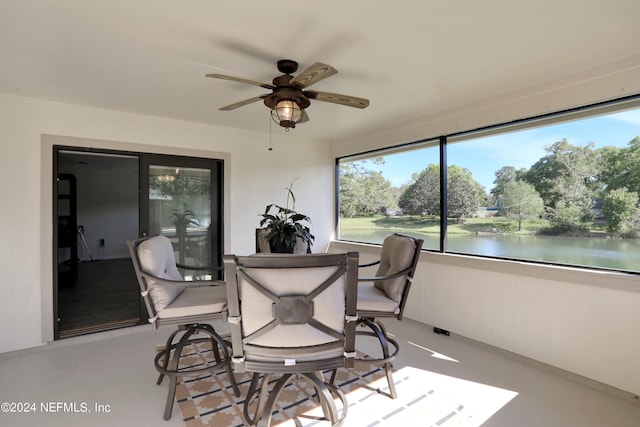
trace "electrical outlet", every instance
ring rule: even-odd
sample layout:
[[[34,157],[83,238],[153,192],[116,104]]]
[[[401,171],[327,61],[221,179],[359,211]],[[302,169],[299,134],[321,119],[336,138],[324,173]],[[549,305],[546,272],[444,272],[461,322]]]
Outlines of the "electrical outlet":
[[[99,245],[100,247],[104,247],[105,243],[104,237],[103,239],[102,237],[99,241]]]

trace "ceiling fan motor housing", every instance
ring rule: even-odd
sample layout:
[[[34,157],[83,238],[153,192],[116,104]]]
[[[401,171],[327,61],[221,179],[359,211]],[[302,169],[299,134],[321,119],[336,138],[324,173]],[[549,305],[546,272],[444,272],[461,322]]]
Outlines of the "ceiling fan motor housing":
[[[273,110],[280,101],[289,100],[294,102],[303,110],[310,105],[310,100],[305,97],[301,89],[288,83],[294,78],[290,75],[283,75],[273,79],[273,85],[276,86],[273,90],[272,94],[267,95],[263,101],[266,106]],[[293,127],[289,125],[283,127]]]
[[[287,59],[282,59],[277,62],[277,67],[279,71],[285,74],[290,74],[295,73],[298,69],[298,63],[295,61]]]

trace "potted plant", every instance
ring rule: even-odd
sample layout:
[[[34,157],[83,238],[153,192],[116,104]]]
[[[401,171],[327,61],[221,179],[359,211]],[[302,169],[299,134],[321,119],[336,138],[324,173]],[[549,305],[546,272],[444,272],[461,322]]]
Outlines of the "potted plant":
[[[310,223],[310,218],[306,215],[299,213],[295,211],[295,196],[292,190],[293,182],[287,190],[287,198],[285,207],[274,204],[267,205],[265,211],[261,216],[260,227],[266,230],[262,238],[269,242],[271,252],[278,253],[293,253],[299,237],[303,241],[310,247],[315,237],[311,234],[308,226],[302,224],[302,222]],[[292,208],[289,208],[290,199],[292,204]]]

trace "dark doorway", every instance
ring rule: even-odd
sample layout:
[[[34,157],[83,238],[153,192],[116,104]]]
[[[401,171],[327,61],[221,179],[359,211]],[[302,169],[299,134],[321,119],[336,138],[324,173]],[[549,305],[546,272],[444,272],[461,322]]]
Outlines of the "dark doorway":
[[[141,323],[141,314],[138,287],[125,242],[138,235],[140,205],[139,200],[140,156],[105,153],[91,153],[69,150],[57,150],[57,279],[57,338],[61,338]]]

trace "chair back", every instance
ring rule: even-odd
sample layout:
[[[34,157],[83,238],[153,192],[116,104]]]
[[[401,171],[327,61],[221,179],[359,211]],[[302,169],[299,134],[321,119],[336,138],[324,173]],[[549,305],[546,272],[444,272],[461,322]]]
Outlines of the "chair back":
[[[379,265],[378,269],[376,273],[376,277],[384,277],[374,281],[374,286],[386,293],[387,297],[397,302],[399,307],[399,311],[396,317],[401,320],[415,272],[421,251],[423,240],[395,233],[386,237],[383,242]]]
[[[159,235],[152,237],[146,237],[127,242],[140,288],[150,319],[154,319],[159,311],[164,309],[176,299],[184,290],[187,285],[170,285],[159,283],[158,278],[174,281],[183,281],[183,277],[177,269],[174,250],[170,240],[166,236]]]
[[[273,254],[242,257],[227,254],[224,259],[226,273],[227,295],[234,366],[240,373],[246,371],[269,373],[311,372],[353,365],[356,317],[357,279],[358,253],[353,253],[335,254],[286,255]]]

